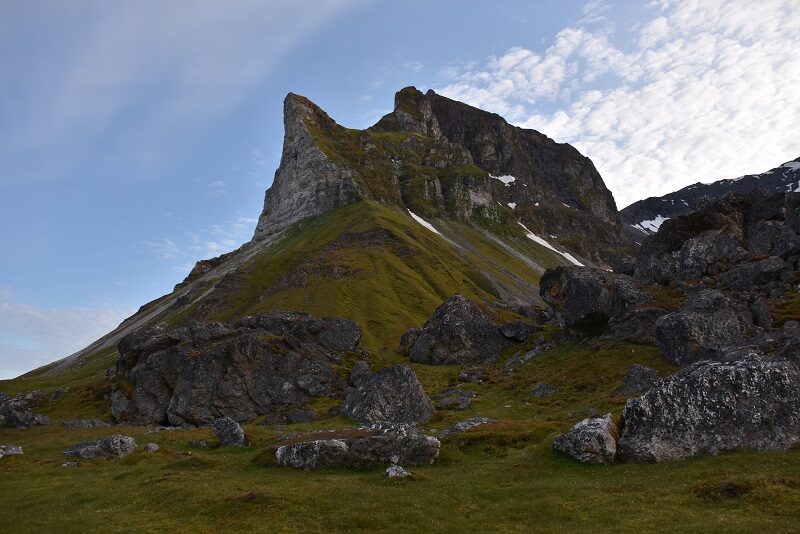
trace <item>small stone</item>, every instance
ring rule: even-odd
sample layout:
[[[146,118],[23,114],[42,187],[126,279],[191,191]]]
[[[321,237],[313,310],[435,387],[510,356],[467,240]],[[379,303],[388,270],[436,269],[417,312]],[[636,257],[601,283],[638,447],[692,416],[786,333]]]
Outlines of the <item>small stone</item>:
[[[532,389],[532,394],[534,397],[541,398],[554,394],[561,390],[558,388],[553,386],[545,383],[536,383]]]
[[[194,448],[207,448],[209,444],[205,441],[196,441],[192,440],[194,441],[189,441],[188,446]]]
[[[24,455],[23,450],[21,446],[4,445],[0,445],[0,457],[4,456],[19,455]]]
[[[216,419],[212,424],[213,429],[222,446],[229,447],[244,447],[247,445],[245,435],[243,429],[236,421],[227,416]]]
[[[477,366],[471,366],[469,367],[464,367],[459,375],[459,379],[464,382],[475,383],[480,383],[486,381],[486,374],[483,369]]]
[[[401,479],[413,477],[413,474],[409,471],[398,465],[393,464],[385,470],[385,479]]]
[[[144,448],[145,452],[150,453],[154,453],[160,450],[160,446],[158,444],[154,443],[147,443]]]
[[[80,467],[81,463],[74,461],[70,461],[62,463],[62,467],[69,468],[76,468]]]

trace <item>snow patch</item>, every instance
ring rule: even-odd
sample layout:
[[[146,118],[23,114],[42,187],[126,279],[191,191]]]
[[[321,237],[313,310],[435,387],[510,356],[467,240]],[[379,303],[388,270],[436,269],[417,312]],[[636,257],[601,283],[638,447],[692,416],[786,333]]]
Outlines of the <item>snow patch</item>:
[[[436,234],[441,235],[441,233],[437,230],[429,223],[422,218],[412,212],[409,209],[408,212],[414,220],[432,232]]]
[[[575,257],[568,253],[560,251],[551,245],[550,243],[531,232],[525,225],[518,221],[518,223],[526,232],[526,237],[543,246],[553,251],[562,256],[569,261],[575,265],[580,266],[584,266]]]
[[[508,186],[516,181],[515,177],[510,175],[496,176],[490,174],[490,177],[500,181],[504,183],[507,187]]]
[[[516,207],[516,203],[512,202],[510,202],[507,204],[511,209],[515,209]]]
[[[663,222],[670,219],[668,217],[664,217],[659,214],[654,219],[642,221],[632,226],[640,230],[655,233],[657,232]]]

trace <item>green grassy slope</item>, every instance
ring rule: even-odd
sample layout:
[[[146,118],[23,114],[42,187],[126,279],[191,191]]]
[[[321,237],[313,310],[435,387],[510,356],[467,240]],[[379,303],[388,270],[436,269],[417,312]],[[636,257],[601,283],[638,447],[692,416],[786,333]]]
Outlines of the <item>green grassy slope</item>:
[[[217,532],[221,531],[296,532],[383,530],[388,531],[637,532],[657,530],[676,532],[788,532],[796,530],[800,497],[800,451],[767,453],[741,452],[671,464],[586,466],[552,452],[552,438],[584,416],[580,412],[588,407],[618,415],[626,399],[610,396],[632,362],[655,366],[661,375],[674,371],[653,348],[608,341],[565,344],[506,376],[501,365],[487,366],[488,382],[460,386],[477,394],[468,411],[439,413],[426,429],[439,430],[458,420],[483,414],[501,422],[444,440],[439,462],[415,469],[416,479],[397,483],[384,481],[382,467],[363,471],[336,470],[305,472],[270,465],[263,452],[278,442],[279,435],[324,428],[346,428],[350,423],[337,417],[282,428],[266,427],[257,421],[245,427],[254,446],[243,450],[217,449],[209,428],[147,434],[143,428],[120,427],[112,430],[132,435],[140,445],[154,441],[163,449],[152,455],[139,450],[121,461],[84,461],[78,469],[61,468],[63,448],[74,442],[110,433],[110,429],[67,430],[57,424],[69,415],[55,404],[45,409],[55,419],[52,425],[24,431],[0,429],[0,443],[23,444],[26,456],[0,459],[0,502],[13,504],[0,507],[0,530],[24,533],[49,531],[57,519],[60,532]],[[458,367],[414,366],[429,394],[457,383]],[[101,404],[78,403],[72,391],[63,400],[74,409],[80,404],[84,416],[103,415]],[[530,389],[535,382],[546,382],[561,388],[560,392],[540,400],[531,396]],[[189,449],[189,440],[208,440],[213,448]],[[383,354],[381,363],[400,360],[397,355]]]

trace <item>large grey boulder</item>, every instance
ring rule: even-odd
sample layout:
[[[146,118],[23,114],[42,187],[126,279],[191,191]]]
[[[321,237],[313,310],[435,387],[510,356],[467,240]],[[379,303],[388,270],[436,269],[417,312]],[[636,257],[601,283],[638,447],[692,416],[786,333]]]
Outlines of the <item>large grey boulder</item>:
[[[245,434],[240,424],[231,418],[226,416],[213,420],[212,427],[221,445],[225,447],[243,447],[247,446]]]
[[[343,415],[361,422],[373,422],[386,421],[402,423],[423,423],[429,421],[434,412],[432,404],[418,380],[414,372],[409,366],[400,364],[387,367],[374,373],[358,375],[352,387],[348,390],[341,409]]]
[[[412,425],[385,423],[377,423],[354,432],[344,432],[341,436],[324,438],[324,432],[312,439],[301,440],[279,447],[275,453],[278,464],[302,469],[315,469],[339,467],[352,467],[359,468],[388,463],[417,465],[433,463],[439,453],[440,443],[436,438],[425,435]]]
[[[610,413],[603,415],[590,417],[579,422],[564,434],[557,436],[553,445],[554,449],[584,463],[599,464],[610,464],[614,462],[617,451],[617,441],[619,437],[619,431]]]
[[[242,319],[232,323],[191,323],[184,327],[168,330],[158,327],[137,331],[120,340],[117,373],[133,386],[130,395],[120,388],[112,397],[112,413],[119,422],[183,426],[207,424],[222,416],[228,416],[237,421],[248,421],[259,415],[285,411],[290,406],[300,406],[317,397],[337,394],[345,385],[331,366],[356,350],[361,333],[357,324],[339,318],[317,318],[304,313],[275,312]]]
[[[471,364],[497,360],[503,348],[513,343],[501,333],[498,326],[476,303],[461,295],[455,295],[439,306],[420,330],[413,329],[404,335],[402,343],[409,346],[408,353],[411,360],[418,363],[439,364]],[[508,334],[520,334],[510,330]]]
[[[108,459],[113,458],[121,458],[133,452],[136,447],[136,443],[132,437],[120,435],[113,435],[101,439],[90,441],[81,442],[66,449],[63,454],[67,456],[84,458],[85,459],[104,458]]]
[[[717,290],[702,290],[691,296],[682,306],[680,310],[663,316],[656,322],[656,337],[664,355],[670,361],[678,365],[685,365],[699,360],[718,357],[724,349],[740,339],[741,331],[736,312],[731,301]]]
[[[619,458],[628,462],[665,462],[737,449],[786,450],[800,442],[800,374],[794,364],[782,358],[772,358],[750,353],[739,360],[727,362],[704,361],[698,362],[659,382],[641,397],[628,400],[623,413],[623,431],[619,446]]]
[[[650,298],[645,292],[638,288],[631,277],[589,267],[569,266],[546,270],[540,281],[540,295],[551,307],[564,326],[593,335],[604,332],[610,319],[621,316],[635,307],[645,302]]]

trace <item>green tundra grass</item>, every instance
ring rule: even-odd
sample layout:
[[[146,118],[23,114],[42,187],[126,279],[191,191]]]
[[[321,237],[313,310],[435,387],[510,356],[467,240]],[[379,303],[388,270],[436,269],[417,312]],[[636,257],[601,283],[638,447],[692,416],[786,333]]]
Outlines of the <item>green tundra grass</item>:
[[[552,439],[584,416],[580,413],[589,407],[619,415],[626,399],[610,395],[633,362],[655,367],[662,376],[674,371],[655,348],[604,340],[566,343],[506,375],[501,363],[486,366],[490,378],[486,382],[459,386],[477,393],[472,406],[463,412],[440,412],[425,428],[433,433],[467,417],[490,416],[499,422],[444,439],[440,457],[434,465],[412,468],[416,478],[399,482],[384,481],[382,466],[362,471],[334,470],[306,472],[275,466],[268,451],[282,435],[319,429],[345,429],[354,424],[335,415],[316,422],[274,428],[258,420],[244,427],[253,446],[239,450],[217,448],[210,430],[205,428],[147,434],[147,428],[63,429],[58,424],[67,417],[108,417],[102,380],[88,381],[85,370],[61,379],[74,387],[66,396],[41,408],[54,419],[50,425],[24,430],[0,429],[0,443],[23,445],[26,455],[0,459],[0,532],[210,532],[233,531],[276,532],[360,531],[447,532],[638,532],[655,530],[677,532],[791,532],[800,529],[800,450],[765,453],[745,451],[669,464],[588,466],[559,455],[551,449]],[[140,449],[122,460],[82,460],[79,468],[62,468],[62,450],[75,442],[118,432],[134,436]],[[429,395],[458,383],[459,367],[413,365]],[[2,392],[57,385],[35,377],[0,383]],[[561,388],[557,394],[539,399],[531,396],[531,387],[539,381]],[[387,350],[373,355],[374,367],[403,360]],[[189,440],[208,440],[211,448],[189,448]],[[145,442],[159,443],[159,453],[144,453]],[[339,401],[327,398],[319,403],[333,408]]]

